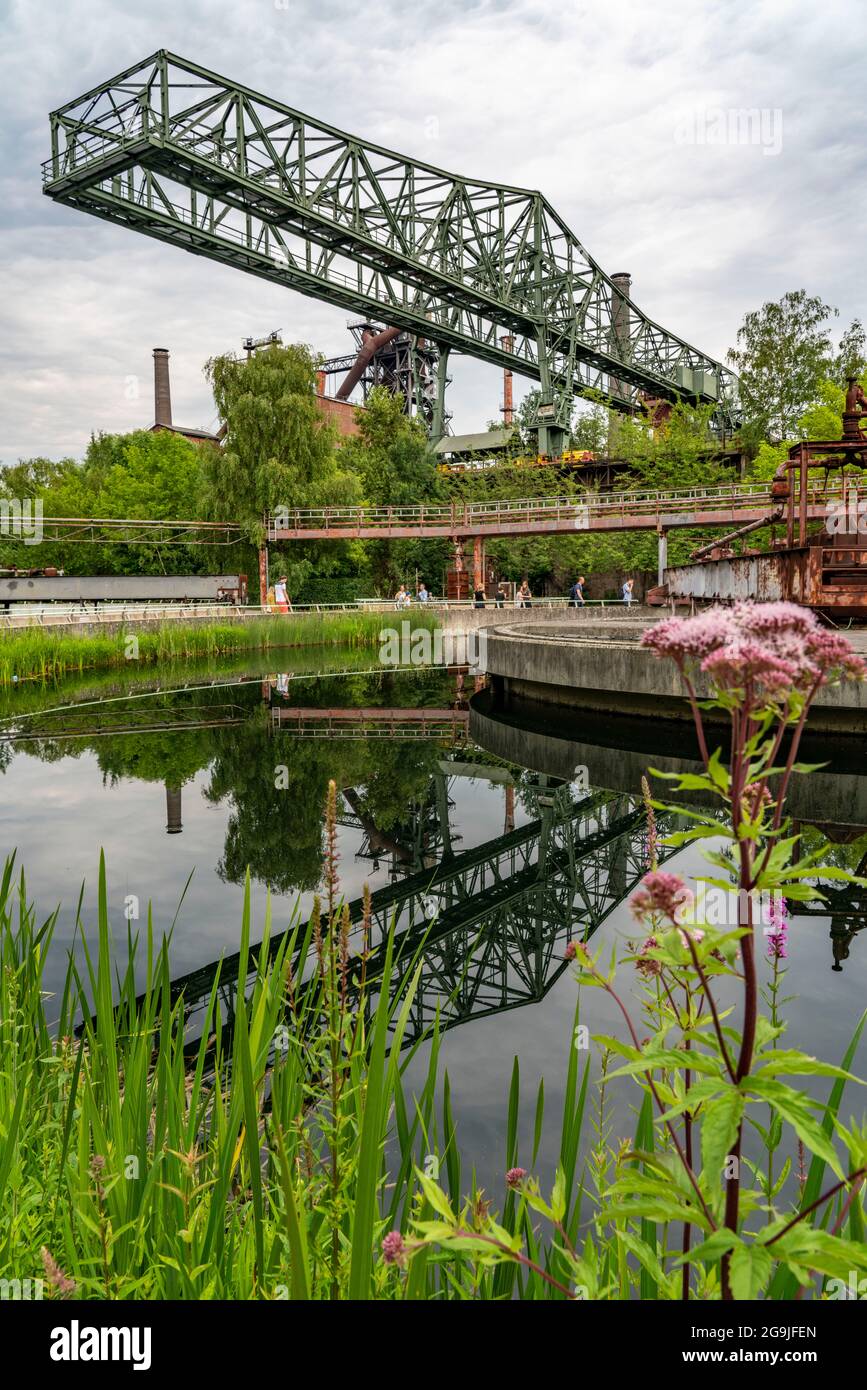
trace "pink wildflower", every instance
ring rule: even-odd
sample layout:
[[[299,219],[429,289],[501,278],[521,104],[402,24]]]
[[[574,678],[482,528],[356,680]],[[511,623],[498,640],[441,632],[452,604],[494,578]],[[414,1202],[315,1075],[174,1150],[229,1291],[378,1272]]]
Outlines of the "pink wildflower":
[[[657,870],[645,874],[638,889],[631,898],[630,905],[634,917],[642,923],[655,914],[660,914],[674,922],[679,921],[692,906],[693,895],[680,875]]]
[[[406,1250],[402,1235],[397,1231],[393,1230],[386,1235],[382,1242],[382,1256],[385,1264],[396,1264],[402,1267],[406,1260]]]
[[[40,1253],[47,1281],[62,1297],[75,1292],[77,1287],[75,1280],[67,1276],[46,1247],[42,1245]]]
[[[748,681],[773,698],[792,688],[804,690],[845,677],[863,679],[867,668],[843,635],[823,629],[813,612],[793,604],[740,602],[730,609],[717,607],[690,619],[673,618],[658,624],[643,635],[641,642],[658,656],[672,658],[680,669],[700,667],[717,685],[727,689],[741,689]]]
[[[788,906],[785,899],[772,896],[768,912],[770,929],[767,933],[767,950],[768,958],[772,961],[786,960],[788,956],[787,946],[788,930]]]
[[[649,951],[657,948],[659,943],[655,937],[651,935],[646,938],[641,947],[636,962],[636,967],[640,973],[649,978],[662,973],[662,963],[646,954]]]
[[[518,1188],[527,1176],[527,1170],[520,1167],[514,1167],[507,1171],[505,1176],[507,1187],[514,1189]]]

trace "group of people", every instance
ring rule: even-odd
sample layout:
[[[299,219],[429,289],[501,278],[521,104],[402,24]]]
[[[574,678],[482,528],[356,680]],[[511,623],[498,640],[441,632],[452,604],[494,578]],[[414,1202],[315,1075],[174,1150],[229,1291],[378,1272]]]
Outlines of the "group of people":
[[[269,610],[287,613],[292,611],[291,599],[288,593],[286,576],[282,575],[267,591],[266,605]],[[569,590],[569,607],[585,607],[585,577],[580,574]],[[532,594],[526,577],[515,590],[514,606],[518,608],[532,608]],[[402,582],[394,596],[395,607],[399,609],[411,607],[412,596]],[[634,602],[634,580],[628,577],[622,585],[622,602],[628,605]],[[499,581],[494,597],[496,608],[503,608],[509,596],[504,581]],[[488,601],[484,586],[474,589],[474,607],[483,609]],[[423,580],[417,584],[416,601],[423,604],[429,602],[430,594]]]
[[[401,609],[410,607],[412,602],[411,596],[405,585],[402,582],[394,596],[394,600],[396,608]],[[420,581],[417,587],[416,598],[418,602],[423,604],[429,602],[430,598],[430,594],[426,587],[424,581]]]
[[[525,579],[520,586],[516,587],[514,599],[514,607],[532,607],[532,594],[527,580]],[[494,595],[495,606],[499,609],[504,607],[508,598],[508,594],[505,584],[502,580],[498,585]],[[479,587],[474,590],[474,608],[485,608],[488,601],[487,594],[484,587]]]
[[[585,596],[586,578],[581,574],[572,585],[569,592],[569,607],[584,607],[586,602]],[[515,588],[514,606],[518,608],[532,608],[533,597],[527,578]],[[413,600],[405,585],[401,583],[394,597],[395,606],[399,609],[409,607]],[[634,602],[634,579],[628,578],[623,583],[621,593],[622,602],[628,605]],[[508,600],[508,592],[504,582],[500,580],[494,595],[494,603],[497,608],[503,608]],[[488,597],[484,586],[478,586],[473,593],[473,603],[475,608],[487,607]],[[417,587],[417,602],[424,603],[429,601],[430,595],[423,581]]]
[[[583,607],[586,603],[584,592],[586,580],[582,574],[572,586],[569,593],[569,603],[571,607]],[[628,605],[635,601],[634,596],[634,579],[628,578],[623,582],[621,593],[622,602]]]

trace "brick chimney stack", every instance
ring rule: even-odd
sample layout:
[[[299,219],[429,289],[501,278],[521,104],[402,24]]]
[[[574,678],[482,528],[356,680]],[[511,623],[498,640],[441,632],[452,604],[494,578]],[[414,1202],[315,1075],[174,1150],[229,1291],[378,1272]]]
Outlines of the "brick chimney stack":
[[[167,349],[156,347],[153,351],[154,365],[154,409],[155,425],[171,428],[172,424],[169,366],[169,353]]]

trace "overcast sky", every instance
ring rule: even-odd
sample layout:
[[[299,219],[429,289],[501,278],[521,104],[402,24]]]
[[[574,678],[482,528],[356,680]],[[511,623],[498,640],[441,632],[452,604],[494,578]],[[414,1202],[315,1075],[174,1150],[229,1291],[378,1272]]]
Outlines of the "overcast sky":
[[[361,0],[148,0],[147,4],[105,0],[0,0],[0,97],[2,124],[0,303],[0,458],[81,456],[91,432],[127,430],[152,423],[152,346],[171,350],[174,419],[183,425],[214,425],[214,405],[201,371],[205,359],[275,329],[331,355],[348,350],[347,313],[54,204],[40,192],[40,163],[49,153],[47,113],[162,46],[344,129],[463,174],[542,189],[603,269],[633,273],[633,299],[656,320],[717,358],[724,358],[746,311],[801,285],[841,309],[841,323],[867,315],[867,282],[862,251],[865,220],[865,46],[867,9],[862,0],[653,0],[478,0]],[[453,357],[454,429],[480,428],[499,411],[501,380],[496,369]],[[737,139],[737,110],[764,111],[748,142]]]

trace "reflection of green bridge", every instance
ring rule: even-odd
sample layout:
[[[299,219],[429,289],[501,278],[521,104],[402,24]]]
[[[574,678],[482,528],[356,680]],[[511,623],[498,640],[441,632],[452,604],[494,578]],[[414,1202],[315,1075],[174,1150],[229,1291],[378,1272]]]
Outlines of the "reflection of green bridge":
[[[419,958],[422,963],[421,977],[405,1042],[421,1039],[440,1009],[442,1028],[542,1000],[565,969],[564,948],[571,939],[588,939],[629,894],[647,869],[644,807],[633,798],[601,792],[574,801],[568,786],[540,791],[538,819],[460,854],[445,854],[441,861],[371,894],[371,930],[368,978],[374,983],[382,965],[387,933],[395,921],[396,991]],[[233,1018],[239,956],[237,952],[172,981],[172,998],[184,995],[188,1024],[204,1013],[216,980],[224,1011],[223,1041]],[[362,899],[349,903],[355,945],[361,950]],[[282,936],[268,942],[269,958],[277,952]]]

